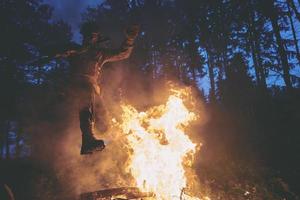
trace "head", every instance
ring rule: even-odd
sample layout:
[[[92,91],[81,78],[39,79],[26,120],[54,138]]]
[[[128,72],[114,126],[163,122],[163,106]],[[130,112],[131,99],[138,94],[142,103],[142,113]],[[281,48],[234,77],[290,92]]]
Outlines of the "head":
[[[97,45],[101,43],[105,42],[109,40],[109,38],[105,37],[98,31],[98,27],[96,23],[89,22],[85,22],[87,23],[82,24],[81,29],[81,33],[83,37],[83,44],[84,46],[89,45]]]

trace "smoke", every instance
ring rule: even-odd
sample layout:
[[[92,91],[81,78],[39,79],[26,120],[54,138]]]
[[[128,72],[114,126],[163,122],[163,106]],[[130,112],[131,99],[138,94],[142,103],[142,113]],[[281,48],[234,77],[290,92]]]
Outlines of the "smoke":
[[[148,75],[130,65],[125,62],[105,66],[100,85],[101,87],[101,96],[106,112],[101,111],[97,113],[97,116],[106,120],[108,128],[106,132],[102,131],[97,136],[103,139],[108,143],[105,149],[101,152],[97,152],[93,154],[84,156],[80,155],[81,139],[81,132],[79,126],[78,108],[74,104],[74,99],[70,96],[56,108],[55,121],[50,123],[38,124],[34,125],[35,132],[39,134],[35,141],[35,146],[39,146],[35,153],[39,161],[46,163],[49,167],[53,169],[60,187],[63,187],[58,195],[60,199],[75,199],[82,193],[100,190],[106,188],[130,186],[134,186],[134,181],[130,174],[126,169],[128,157],[128,150],[125,137],[118,126],[120,122],[122,113],[120,105],[124,103],[132,105],[139,110],[146,110],[149,106],[164,104],[170,94],[170,82],[175,87],[185,87],[174,78],[168,77],[154,80]],[[202,114],[204,112],[202,104],[197,95],[193,96],[194,100],[186,103],[188,107],[201,113],[200,121],[205,121]],[[199,141],[199,121],[187,131],[191,133],[193,141]],[[193,91],[194,95],[197,92]],[[98,98],[97,102],[101,101]]]
[[[130,186],[132,180],[128,172],[125,171],[125,166],[127,159],[127,150],[124,144],[124,139],[121,133],[112,121],[112,117],[118,119],[120,115],[120,111],[119,107],[121,99],[122,87],[121,87],[127,74],[126,70],[126,66],[110,66],[103,76],[104,77],[109,77],[109,80],[102,80],[101,87],[101,96],[106,112],[105,114],[101,109],[97,114],[99,118],[106,118],[108,128],[106,132],[96,135],[100,138],[104,139],[107,143],[106,148],[101,152],[97,152],[91,155],[80,156],[81,136],[79,125],[78,109],[72,104],[72,99],[68,99],[69,105],[69,117],[68,124],[65,130],[62,130],[62,134],[57,147],[56,151],[59,152],[53,162],[56,173],[59,180],[63,185],[67,186],[69,195],[73,195],[75,197],[82,193],[94,191],[104,188],[126,186]],[[99,96],[97,101],[100,101]]]
[[[133,180],[126,168],[126,162],[128,158],[128,150],[125,145],[125,139],[123,134],[114,122],[112,122],[113,117],[119,123],[122,114],[120,106],[122,102],[129,103],[137,107],[142,108],[150,105],[153,101],[149,90],[145,90],[146,84],[143,75],[128,66],[120,64],[116,64],[112,66],[108,66],[103,75],[101,82],[101,96],[106,112],[106,119],[108,126],[107,132],[97,135],[98,137],[102,138],[108,143],[106,148],[101,152],[97,152],[91,155],[82,156],[79,154],[81,142],[81,133],[79,128],[78,111],[70,106],[69,114],[71,113],[67,129],[63,131],[63,135],[56,149],[59,153],[54,161],[56,170],[60,181],[65,182],[61,185],[68,185],[71,194],[78,195],[81,193],[99,190],[101,188],[128,186],[133,186]],[[103,118],[101,111],[96,114]]]

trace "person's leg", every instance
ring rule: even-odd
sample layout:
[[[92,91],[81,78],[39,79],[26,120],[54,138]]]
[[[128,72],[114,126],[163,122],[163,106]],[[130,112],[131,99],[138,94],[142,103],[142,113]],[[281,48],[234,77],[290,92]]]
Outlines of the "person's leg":
[[[81,104],[79,113],[80,127],[82,134],[82,141],[81,154],[90,154],[94,152],[95,151],[100,151],[104,149],[105,148],[104,141],[96,138],[95,134],[95,119],[94,106],[95,102],[94,101],[94,91],[89,88],[88,88],[82,92],[81,93],[82,102]]]
[[[108,117],[107,116],[107,112],[105,107],[103,103],[103,101],[101,97],[97,97],[95,107],[94,114],[95,112],[95,126],[97,131],[101,133],[103,133],[107,132],[109,125]]]

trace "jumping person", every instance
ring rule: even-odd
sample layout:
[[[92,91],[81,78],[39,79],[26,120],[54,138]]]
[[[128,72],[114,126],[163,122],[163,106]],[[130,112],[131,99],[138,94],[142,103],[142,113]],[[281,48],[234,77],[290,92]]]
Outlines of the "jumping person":
[[[109,40],[101,34],[93,24],[84,24],[81,30],[83,37],[83,42],[82,47],[78,50],[70,50],[56,56],[56,58],[66,58],[69,62],[72,82],[74,82],[76,95],[79,96],[80,101],[79,106],[79,115],[80,127],[82,134],[82,138],[81,155],[90,154],[94,152],[103,150],[105,147],[104,141],[95,137],[95,97],[100,94],[100,89],[98,81],[101,77],[102,70],[105,63],[118,61],[128,58],[132,52],[134,41],[138,34],[139,30],[139,26],[132,26],[126,29],[125,34],[125,39],[119,49],[110,49],[101,47],[101,43]]]

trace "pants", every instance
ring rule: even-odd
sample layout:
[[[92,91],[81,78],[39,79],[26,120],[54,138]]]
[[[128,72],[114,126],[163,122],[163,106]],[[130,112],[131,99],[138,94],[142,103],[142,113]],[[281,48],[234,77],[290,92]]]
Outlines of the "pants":
[[[95,90],[95,86],[89,81],[85,78],[78,77],[74,82],[73,87],[72,93],[74,91],[76,98],[77,104],[76,106],[79,111],[79,115],[80,127],[82,134],[87,134],[93,136],[94,134],[94,126],[96,125],[98,130],[102,131],[102,132],[106,131],[107,127],[106,126],[106,112],[103,105],[102,100]]]

